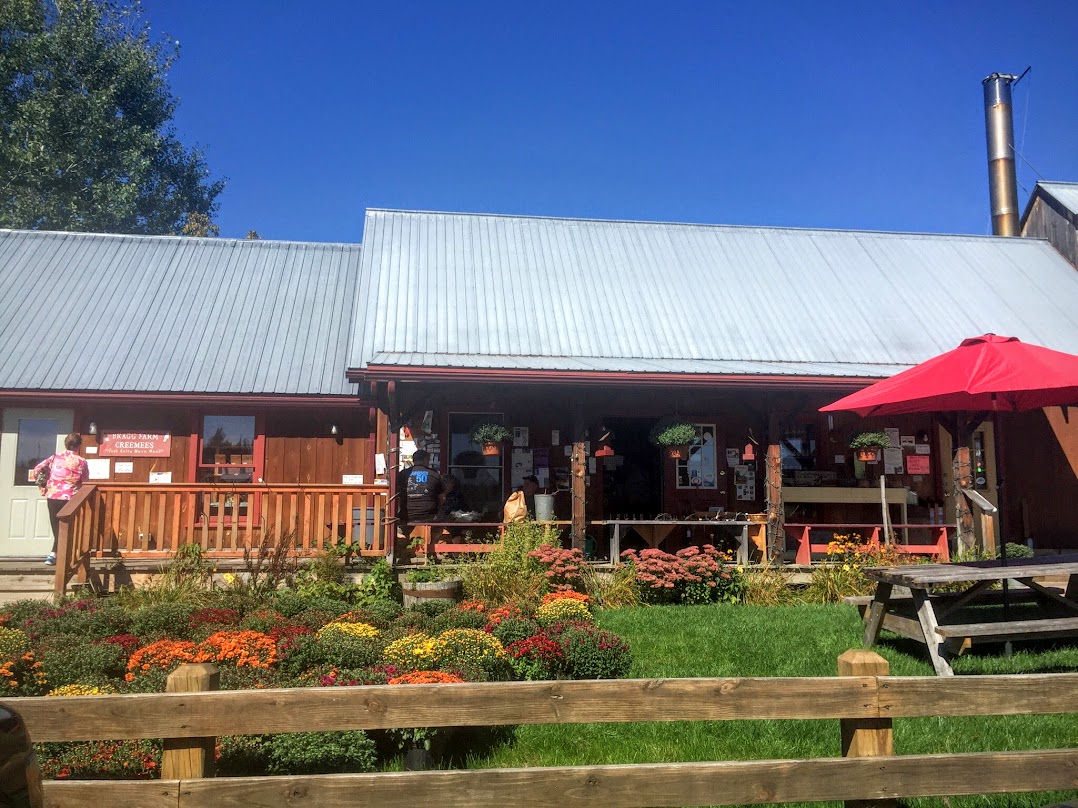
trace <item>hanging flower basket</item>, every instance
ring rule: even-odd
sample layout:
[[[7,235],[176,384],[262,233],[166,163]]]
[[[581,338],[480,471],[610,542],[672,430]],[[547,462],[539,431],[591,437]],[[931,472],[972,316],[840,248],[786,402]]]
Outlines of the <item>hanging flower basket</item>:
[[[674,445],[665,446],[667,456],[669,459],[676,460],[680,460],[687,459],[689,450],[689,444],[678,444]]]
[[[472,442],[481,445],[483,456],[496,456],[500,454],[500,444],[512,437],[512,431],[500,424],[487,422],[476,425],[469,434]]]
[[[856,459],[863,462],[878,462],[880,451],[879,447],[867,447],[856,450]]]
[[[485,456],[496,456],[500,454],[501,449],[498,443],[491,441],[487,441],[482,444],[482,454]]]
[[[890,440],[886,432],[866,432],[858,435],[851,441],[850,448],[854,450],[857,460],[864,462],[878,462],[881,450],[891,446]]]

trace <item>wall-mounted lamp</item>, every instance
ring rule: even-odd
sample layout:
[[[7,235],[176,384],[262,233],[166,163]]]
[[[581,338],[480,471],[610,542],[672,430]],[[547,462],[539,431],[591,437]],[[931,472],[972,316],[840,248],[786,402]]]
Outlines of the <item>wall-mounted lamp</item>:
[[[924,430],[920,430],[917,434],[915,439],[917,443],[921,443],[923,444],[929,442],[929,433]]]
[[[91,421],[89,424],[88,429],[89,434],[93,435],[97,435],[98,431],[97,426],[95,422]]]
[[[753,443],[750,442],[745,445],[744,450],[742,454],[742,461],[754,461],[756,458]]]
[[[333,423],[330,430],[330,434],[335,437],[339,435],[339,429],[337,425]]]

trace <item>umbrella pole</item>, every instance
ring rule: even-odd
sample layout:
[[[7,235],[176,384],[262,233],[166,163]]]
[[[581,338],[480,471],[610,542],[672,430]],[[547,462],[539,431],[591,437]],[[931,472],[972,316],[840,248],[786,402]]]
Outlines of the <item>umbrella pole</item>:
[[[1003,470],[1003,443],[998,409],[992,413],[993,427],[993,436],[996,472],[997,510],[997,520],[999,525],[1000,537],[999,543],[1001,566],[1007,566],[1006,541],[1006,526],[1004,508],[1004,498],[1005,494]],[[1009,607],[1009,592],[1008,579],[1004,578],[1002,582],[1003,590],[1003,604],[1005,613]]]

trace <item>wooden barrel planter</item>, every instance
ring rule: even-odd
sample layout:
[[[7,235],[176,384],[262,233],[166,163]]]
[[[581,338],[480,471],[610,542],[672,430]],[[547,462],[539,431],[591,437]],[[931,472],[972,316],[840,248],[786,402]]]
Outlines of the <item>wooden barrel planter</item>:
[[[428,582],[406,583],[402,584],[403,604],[405,608],[429,601],[441,601],[456,602],[462,600],[462,581],[458,579],[449,579],[438,581]]]

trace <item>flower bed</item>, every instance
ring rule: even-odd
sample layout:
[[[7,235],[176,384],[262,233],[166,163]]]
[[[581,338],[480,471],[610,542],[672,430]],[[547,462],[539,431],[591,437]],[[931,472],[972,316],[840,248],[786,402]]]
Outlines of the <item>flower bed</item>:
[[[221,688],[317,687],[624,676],[629,672],[629,648],[618,638],[592,626],[594,603],[587,595],[564,588],[568,577],[559,556],[550,586],[531,602],[496,603],[473,599],[460,604],[428,603],[403,611],[398,603],[382,597],[355,597],[340,601],[309,587],[306,592],[288,588],[249,598],[234,585],[203,591],[192,603],[150,597],[86,599],[55,606],[25,600],[0,613],[0,691],[9,696],[66,696],[162,691],[169,674],[185,663],[211,662],[221,671]],[[286,774],[371,770],[416,747],[436,753],[451,746],[444,741],[447,729],[416,729],[380,732],[297,733],[285,736],[220,737],[217,768],[224,775],[264,773]],[[37,749],[47,778],[144,778],[160,776],[161,741],[45,743]],[[453,737],[453,755],[467,754],[469,742]]]

